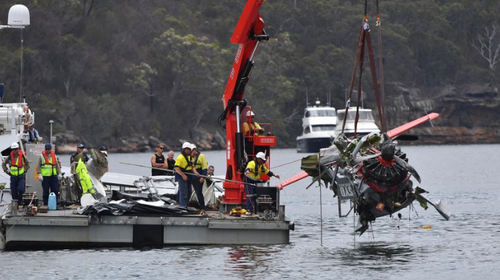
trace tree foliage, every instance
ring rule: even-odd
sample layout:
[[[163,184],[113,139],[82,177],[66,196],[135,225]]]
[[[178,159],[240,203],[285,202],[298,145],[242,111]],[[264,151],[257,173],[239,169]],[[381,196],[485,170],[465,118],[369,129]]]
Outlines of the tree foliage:
[[[237,47],[228,42],[246,1],[241,0],[147,0],[132,1],[102,0],[44,1],[28,0],[23,2],[31,11],[31,25],[24,30],[24,91],[37,116],[38,129],[47,135],[49,127],[42,125],[50,119],[56,120],[55,132],[70,130],[92,143],[111,142],[132,135],[152,135],[168,141],[191,137],[192,131],[201,127],[213,132],[217,131],[216,119],[223,109],[221,99]],[[363,0],[268,0],[262,5],[261,12],[272,40],[261,44],[245,97],[257,113],[261,122],[273,122],[273,128],[282,143],[292,145],[300,130],[301,113],[306,104],[306,92],[310,101],[319,98],[324,101],[331,94],[334,107],[342,107],[352,71],[364,6]],[[417,0],[413,1],[381,0],[380,5],[382,23],[384,63],[387,82],[426,87],[470,83],[498,83],[498,57],[494,57],[500,38],[498,33],[500,2],[496,0]],[[6,103],[19,100],[20,46],[19,30],[3,29],[0,33],[0,81],[6,85]],[[368,13],[373,39],[376,46],[375,1],[369,1]],[[8,0],[0,2],[0,21],[5,24],[9,8],[18,2]]]

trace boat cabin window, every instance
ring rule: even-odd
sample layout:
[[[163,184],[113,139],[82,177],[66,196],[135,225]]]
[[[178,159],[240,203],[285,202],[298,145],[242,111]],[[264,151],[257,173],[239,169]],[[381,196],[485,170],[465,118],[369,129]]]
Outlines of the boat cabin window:
[[[372,115],[371,111],[363,111],[359,112],[359,121],[373,121],[374,119],[373,115]],[[347,120],[350,121],[354,121],[356,116],[356,110],[351,110],[353,111],[348,111],[348,116]],[[343,122],[345,112],[339,112],[338,115],[337,121],[340,123]]]
[[[308,125],[305,129],[304,127],[304,134],[310,133],[311,131],[310,127]]]
[[[324,110],[314,110],[306,111],[305,113],[305,117],[334,117],[336,116],[336,112],[334,109],[330,110],[326,110],[326,109]]]
[[[336,125],[313,125],[312,128],[313,131],[331,131],[335,130]]]

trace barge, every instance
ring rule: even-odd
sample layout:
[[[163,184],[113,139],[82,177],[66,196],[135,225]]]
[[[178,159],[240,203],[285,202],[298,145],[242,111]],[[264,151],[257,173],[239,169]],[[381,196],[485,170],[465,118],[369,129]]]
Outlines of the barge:
[[[81,206],[76,210],[49,210],[45,213],[35,212],[37,201],[30,200],[19,210],[16,203],[5,204],[8,196],[2,197],[5,209],[0,222],[0,249],[9,250],[22,250],[109,247],[159,247],[173,245],[242,245],[285,244],[289,243],[289,232],[294,229],[294,224],[285,218],[285,207],[279,204],[279,187],[270,187],[269,183],[259,183],[253,186],[256,202],[248,212],[240,208],[246,201],[246,187],[244,180],[245,167],[259,151],[266,153],[268,168],[270,161],[270,147],[276,146],[276,138],[269,129],[269,135],[255,135],[251,133],[243,138],[244,124],[240,116],[250,109],[243,97],[244,92],[254,61],[254,55],[260,43],[269,40],[269,35],[264,32],[264,23],[259,12],[263,0],[248,0],[230,42],[240,44],[223,98],[224,111],[219,120],[226,130],[226,152],[227,168],[224,183],[224,196],[218,211],[209,211],[204,215],[192,214],[189,208],[176,206],[156,192],[146,200],[139,199],[133,202],[126,199],[118,200],[100,195],[92,205]],[[12,142],[17,143],[30,162],[35,162],[43,150],[43,144],[26,144],[28,136],[27,129],[35,123],[35,116],[24,101],[19,103],[0,103],[0,148],[3,156],[9,155]],[[26,173],[26,193],[37,194],[41,198],[42,190],[40,181],[36,180],[35,168],[30,168]],[[115,207],[120,203],[122,208],[114,211],[102,211],[84,212],[89,207]],[[260,180],[268,182],[269,178],[263,175]],[[127,188],[132,184],[122,182]],[[144,211],[135,210],[136,205]],[[47,142],[52,143],[52,134]],[[254,124],[246,123],[250,128]],[[117,178],[124,179],[124,175]],[[240,209],[244,211],[232,211]]]
[[[227,215],[223,215],[216,211],[208,211],[206,216],[193,215],[173,216],[132,215],[112,216],[102,216],[97,219],[90,216],[74,214],[72,210],[58,210],[39,213],[35,216],[28,216],[21,212],[14,216],[2,218],[1,225],[0,246],[5,250],[28,250],[61,249],[71,248],[75,249],[105,247],[132,247],[136,248],[172,246],[177,245],[248,245],[271,244],[289,244],[289,230],[293,228],[293,223],[284,219],[284,206],[279,215],[275,218],[268,218],[257,216],[232,217]]]

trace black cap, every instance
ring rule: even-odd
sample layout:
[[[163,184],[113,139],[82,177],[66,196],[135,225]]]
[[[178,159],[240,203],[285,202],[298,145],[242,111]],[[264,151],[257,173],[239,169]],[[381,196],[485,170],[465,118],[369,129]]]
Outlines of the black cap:
[[[81,143],[80,142],[77,146],[77,148],[81,148],[82,149],[86,147]]]
[[[104,145],[100,147],[99,150],[102,151],[107,151],[107,147]]]

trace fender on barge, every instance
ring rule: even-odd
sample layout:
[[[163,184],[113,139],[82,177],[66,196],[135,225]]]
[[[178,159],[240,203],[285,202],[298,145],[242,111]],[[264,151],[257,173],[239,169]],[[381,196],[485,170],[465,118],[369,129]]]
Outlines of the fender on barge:
[[[73,210],[58,210],[45,213],[39,213],[35,216],[26,216],[19,212],[17,216],[3,217],[1,223],[1,230],[0,247],[6,250],[74,249],[106,247],[132,247],[136,248],[172,246],[177,245],[250,245],[273,244],[289,244],[289,231],[294,227],[293,222],[287,221],[284,217],[284,207],[281,205],[279,213],[276,217],[267,217],[251,216],[235,217],[223,215],[218,212],[208,212],[206,216],[193,215],[173,216],[139,216],[135,215],[109,216],[101,216],[97,218],[90,216],[73,214]]]

